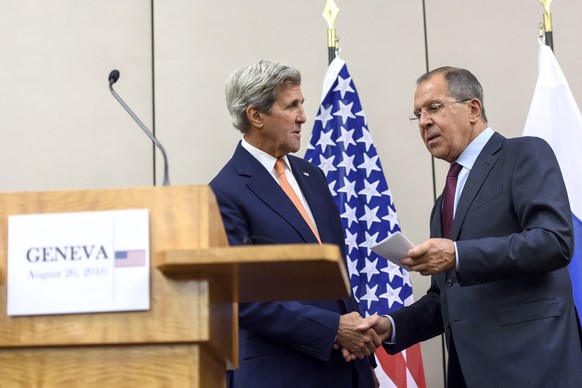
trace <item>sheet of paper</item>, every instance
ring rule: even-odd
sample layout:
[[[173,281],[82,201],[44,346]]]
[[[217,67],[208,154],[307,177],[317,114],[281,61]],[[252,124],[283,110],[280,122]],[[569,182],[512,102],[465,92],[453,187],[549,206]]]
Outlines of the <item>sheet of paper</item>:
[[[407,251],[415,246],[400,232],[395,232],[382,241],[371,247],[373,252],[395,264],[409,271],[411,271],[409,267],[401,264],[399,260],[407,256]]]

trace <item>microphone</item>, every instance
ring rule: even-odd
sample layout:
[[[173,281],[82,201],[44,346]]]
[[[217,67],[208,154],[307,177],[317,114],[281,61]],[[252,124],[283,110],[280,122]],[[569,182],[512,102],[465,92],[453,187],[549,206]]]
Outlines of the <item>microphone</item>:
[[[116,92],[113,88],[113,84],[117,82],[120,76],[120,72],[114,69],[110,73],[108,78],[109,84],[109,88],[112,94],[121,105],[141,128],[151,140],[160,151],[162,154],[164,162],[164,172],[163,185],[166,186],[170,185],[169,179],[168,168],[168,162],[165,150],[159,141],[155,137],[151,131],[146,127],[136,115]]]
[[[112,85],[116,83],[119,78],[120,74],[119,71],[114,69],[114,70],[111,71],[109,75],[109,84]]]

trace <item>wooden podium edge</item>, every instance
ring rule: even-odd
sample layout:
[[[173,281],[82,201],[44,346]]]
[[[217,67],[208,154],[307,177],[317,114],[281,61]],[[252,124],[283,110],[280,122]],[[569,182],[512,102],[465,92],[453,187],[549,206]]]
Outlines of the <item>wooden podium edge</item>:
[[[204,249],[159,251],[154,258],[156,267],[169,278],[174,276],[200,278],[209,278],[219,284],[234,284],[236,302],[297,300],[338,299],[347,297],[350,293],[349,278],[338,246],[330,244],[284,244],[274,245],[218,247]]]

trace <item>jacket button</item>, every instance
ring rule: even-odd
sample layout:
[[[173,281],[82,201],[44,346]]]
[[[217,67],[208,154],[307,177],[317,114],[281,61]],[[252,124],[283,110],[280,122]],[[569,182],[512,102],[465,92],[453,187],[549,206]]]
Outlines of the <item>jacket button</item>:
[[[453,280],[451,279],[447,279],[447,282],[446,283],[448,287],[451,287],[453,284]]]

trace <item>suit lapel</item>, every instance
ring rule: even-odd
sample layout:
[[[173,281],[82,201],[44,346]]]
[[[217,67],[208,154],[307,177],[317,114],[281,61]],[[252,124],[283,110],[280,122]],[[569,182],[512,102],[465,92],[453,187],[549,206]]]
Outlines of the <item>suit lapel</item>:
[[[472,168],[465,184],[457,205],[451,236],[453,240],[457,239],[465,219],[468,209],[475,198],[485,180],[496,162],[498,158],[494,154],[500,149],[505,138],[498,133],[494,133],[477,158]]]
[[[247,187],[263,202],[274,212],[281,216],[287,223],[297,231],[306,242],[318,242],[309,227],[299,212],[281,188],[266,169],[247,151],[239,144],[233,157],[238,175],[249,177]]]

